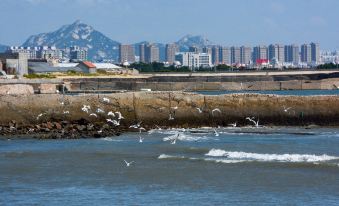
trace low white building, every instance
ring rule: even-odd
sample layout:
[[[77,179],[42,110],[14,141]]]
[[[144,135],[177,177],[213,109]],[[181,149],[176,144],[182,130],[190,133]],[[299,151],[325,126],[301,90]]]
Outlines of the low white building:
[[[212,55],[208,53],[204,53],[186,52],[180,52],[175,54],[175,60],[180,62],[181,66],[186,66],[192,69],[195,68],[202,68],[200,67],[206,68],[213,67],[211,56]]]

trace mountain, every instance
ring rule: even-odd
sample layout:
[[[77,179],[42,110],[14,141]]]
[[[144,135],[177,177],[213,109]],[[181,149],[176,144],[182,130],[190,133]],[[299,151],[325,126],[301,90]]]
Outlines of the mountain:
[[[37,35],[30,36],[22,46],[55,46],[59,48],[64,48],[72,46],[77,46],[84,47],[88,48],[88,57],[90,60],[99,61],[103,59],[112,59],[117,60],[119,52],[119,42],[112,40],[90,26],[80,21],[77,21],[72,24],[63,26],[59,29],[53,32],[37,34]]]
[[[198,35],[195,36],[191,35],[186,35],[178,41],[175,43],[179,46],[179,50],[182,51],[187,51],[190,49],[188,48],[192,46],[201,47],[199,48],[211,45],[213,45],[213,43],[206,38],[202,36]]]
[[[8,46],[0,44],[0,52],[5,52]]]

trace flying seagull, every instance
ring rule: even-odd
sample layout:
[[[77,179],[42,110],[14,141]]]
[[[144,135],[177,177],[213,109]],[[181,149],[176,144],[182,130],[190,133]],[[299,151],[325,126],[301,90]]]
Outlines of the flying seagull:
[[[250,118],[251,117],[247,117],[246,120],[248,120],[252,122],[252,124],[253,122],[255,126],[258,127],[259,127],[259,119],[256,121],[255,122],[254,117]]]
[[[196,108],[200,114],[201,112],[202,114],[202,110],[200,108],[196,107]]]
[[[93,116],[97,118],[97,114],[93,113],[92,113],[88,116]]]
[[[144,139],[144,137],[143,139],[140,135],[139,138],[139,143],[142,143]]]
[[[214,130],[214,134],[216,137],[220,135],[219,134],[216,130],[215,128]]]
[[[89,112],[90,106],[88,105],[83,105],[82,109],[81,110],[87,113]]]
[[[173,118],[171,114],[169,114],[169,120],[174,120],[174,116]]]
[[[128,162],[125,160],[124,161],[127,167],[131,166],[132,163],[134,163],[134,161]]]
[[[108,112],[107,116],[108,115],[109,116],[115,117],[115,115],[112,111]]]
[[[116,112],[114,113],[118,115],[118,118],[119,120],[124,119],[124,118],[121,113],[122,112],[117,111],[119,112]]]
[[[103,113],[105,112],[101,109],[99,108],[98,107],[96,112],[99,113]]]
[[[285,108],[287,107],[283,106],[284,110],[284,112],[288,112],[291,108],[292,107]]]
[[[216,108],[212,110],[212,116],[213,114],[213,117],[215,112],[219,112],[221,114],[222,113],[220,109],[218,108]]]

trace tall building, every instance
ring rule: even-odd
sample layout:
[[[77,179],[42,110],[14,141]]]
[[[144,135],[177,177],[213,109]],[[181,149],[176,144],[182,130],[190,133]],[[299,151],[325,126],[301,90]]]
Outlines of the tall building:
[[[283,45],[277,44],[271,44],[270,46],[269,44],[268,51],[268,59],[272,62],[274,60],[279,62],[280,63],[286,62],[285,61],[285,51],[284,51],[285,49]]]
[[[309,44],[311,45],[311,58],[312,62],[319,63],[320,61],[320,47],[318,43],[313,43]]]
[[[241,58],[240,47],[236,47],[232,46],[231,49],[231,64],[240,64],[241,62]]]
[[[242,64],[249,65],[251,63],[252,49],[251,47],[243,46],[241,46],[240,49],[240,63]]]
[[[146,45],[144,44],[140,44],[139,47],[139,52],[140,58],[139,56],[139,61],[145,63],[146,61],[145,55],[145,51]]]
[[[268,59],[267,46],[257,46],[253,48],[253,62],[257,62],[261,60],[266,60]]]
[[[299,46],[294,44],[290,45],[286,45],[284,49],[285,54],[284,57],[285,55],[285,59],[284,61],[289,63],[298,64],[299,62]]]
[[[131,45],[124,45],[120,44],[119,47],[119,59],[120,63],[128,62],[129,63],[134,63],[135,61],[135,56],[134,47]]]
[[[230,49],[229,47],[220,47],[219,50],[219,60],[221,64],[229,65],[231,64],[231,60]]]
[[[212,48],[210,47],[203,47],[202,50],[203,53],[207,53],[212,55]]]
[[[221,47],[217,46],[213,46],[212,49],[212,64],[216,66],[217,65],[219,65],[220,61],[219,56],[220,58],[219,52],[219,48]]]
[[[149,44],[145,46],[145,61],[146,63],[159,62],[160,58],[159,60],[159,49],[156,45],[152,44]]]
[[[189,48],[189,52],[199,53],[200,52],[200,48],[199,48],[196,46],[190,46]]]
[[[196,68],[202,68],[200,67],[207,68],[214,66],[212,65],[211,54],[205,53],[186,52],[181,52],[176,54],[175,59],[180,62],[182,66],[186,66],[190,68],[192,70]]]
[[[81,48],[77,46],[74,46],[70,47],[70,60],[73,61],[82,61],[87,60],[88,53],[87,48]]]
[[[179,50],[178,46],[174,43],[170,44],[166,44],[166,48],[165,53],[166,62],[170,63],[168,64],[173,64],[175,61],[175,54],[180,51]]]
[[[42,46],[44,47],[39,47],[39,50],[37,52],[37,58],[42,59],[62,59],[63,55],[62,56],[62,51],[54,46]]]
[[[301,62],[309,64],[313,63],[312,62],[312,49],[310,44],[305,44],[301,45]]]

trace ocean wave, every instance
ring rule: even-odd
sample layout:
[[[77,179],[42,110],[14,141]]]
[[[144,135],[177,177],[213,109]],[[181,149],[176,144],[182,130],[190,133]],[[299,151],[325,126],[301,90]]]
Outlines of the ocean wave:
[[[106,138],[101,138],[99,139],[103,141],[116,142],[121,142],[124,140],[120,140],[115,138],[108,137],[104,137]]]
[[[170,155],[162,154],[158,156],[158,159],[183,159],[186,157],[182,156],[176,156]]]
[[[339,159],[339,157],[326,155],[326,154],[321,155],[299,154],[267,154],[253,153],[241,152],[227,151],[219,149],[211,149],[206,155],[205,153],[206,156],[215,157],[226,157],[231,160],[257,161],[270,162],[322,162]]]
[[[171,135],[163,138],[163,141],[171,141],[175,139],[179,140],[180,141],[189,141],[187,142],[200,141],[209,140],[212,138],[205,136],[200,136],[192,135],[181,133],[176,133],[173,135]]]

